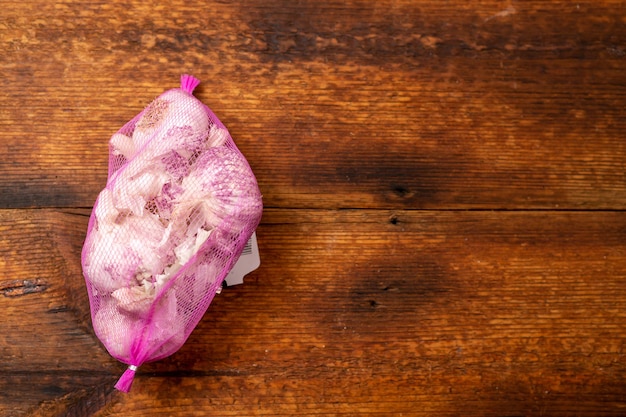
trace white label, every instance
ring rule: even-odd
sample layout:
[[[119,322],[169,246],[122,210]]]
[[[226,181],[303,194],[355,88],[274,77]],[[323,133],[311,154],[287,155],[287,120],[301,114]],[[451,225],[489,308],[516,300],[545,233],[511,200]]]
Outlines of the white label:
[[[241,284],[243,284],[245,275],[257,269],[260,265],[260,259],[256,235],[256,232],[254,232],[244,247],[242,254],[225,279],[227,286],[231,286]]]

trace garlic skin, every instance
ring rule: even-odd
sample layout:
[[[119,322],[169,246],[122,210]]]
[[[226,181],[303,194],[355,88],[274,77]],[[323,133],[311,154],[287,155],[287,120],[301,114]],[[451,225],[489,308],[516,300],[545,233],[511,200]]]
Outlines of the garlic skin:
[[[166,174],[157,170],[138,172],[135,176],[132,172],[128,172],[118,181],[112,191],[113,204],[118,211],[128,212],[138,216],[143,216],[146,203],[157,196],[169,178]],[[134,159],[131,163],[131,168],[137,166]]]
[[[177,291],[169,291],[161,296],[156,303],[153,309],[153,315],[150,321],[150,330],[147,334],[146,346],[150,346],[152,361],[168,355],[179,348],[185,342],[185,334],[181,327],[180,315],[177,310],[180,303]]]
[[[173,250],[176,255],[177,265],[185,265],[200,249],[209,237],[212,231],[199,228],[195,234],[190,236],[188,233],[186,238]]]

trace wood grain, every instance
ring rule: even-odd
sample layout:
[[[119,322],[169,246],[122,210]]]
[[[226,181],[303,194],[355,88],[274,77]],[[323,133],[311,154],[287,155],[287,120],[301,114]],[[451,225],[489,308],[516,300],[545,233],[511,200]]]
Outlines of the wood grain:
[[[0,335],[0,415],[19,416],[367,415],[456,416],[620,416],[626,414],[624,354],[626,337],[626,141],[626,18],[623,1],[516,1],[310,0],[121,2],[11,0],[0,3]],[[188,72],[203,80],[196,93],[221,118],[248,159],[259,181],[266,209],[258,233],[262,264],[242,285],[223,290],[182,349],[167,359],[141,367],[130,395],[112,389],[124,366],[110,357],[94,334],[79,260],[90,210],[106,179],[108,137],[164,90],[177,86],[180,74]]]
[[[34,12],[23,13],[27,3],[16,3],[4,11],[1,45],[4,57],[0,128],[3,132],[2,152],[6,155],[0,187],[0,204],[4,207],[90,207],[105,181],[107,139],[162,91],[176,86],[180,72],[190,71],[204,81],[198,95],[223,119],[259,176],[267,207],[418,208],[533,208],[620,209],[624,207],[624,121],[626,70],[623,42],[626,32],[616,3],[519,3],[483,2],[438,4],[429,2],[243,2],[239,4],[172,2],[168,9],[145,5],[30,2]]]
[[[79,248],[86,223],[85,215],[47,210],[5,210],[0,253],[32,247],[53,248],[61,241],[72,250],[47,256],[35,254],[29,263],[5,266],[18,279],[35,276],[38,268],[71,270],[70,276],[40,275],[50,288],[42,292],[0,298],[4,319],[0,333],[4,337],[3,391],[12,394],[0,404],[0,412],[22,415],[58,408],[75,413],[89,401],[96,415],[154,415],[160,413],[238,415],[388,414],[435,415],[568,415],[574,410],[599,415],[619,415],[623,398],[624,278],[626,242],[623,237],[626,219],[621,213],[570,213],[349,210],[267,210],[258,234],[264,264],[239,287],[228,288],[215,301],[184,347],[170,358],[142,367],[130,395],[110,391],[110,386],[123,367],[110,358],[85,324],[86,295],[79,287]],[[55,230],[62,223],[67,232]]]

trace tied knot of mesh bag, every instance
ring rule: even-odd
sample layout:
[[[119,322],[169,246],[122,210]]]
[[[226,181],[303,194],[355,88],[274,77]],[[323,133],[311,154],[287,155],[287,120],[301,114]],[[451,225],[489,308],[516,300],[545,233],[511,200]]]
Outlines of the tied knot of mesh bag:
[[[256,179],[248,163],[236,146],[228,131],[211,110],[192,95],[199,81],[190,75],[182,75],[180,88],[171,89],[162,94],[112,136],[109,143],[109,162],[107,183],[94,204],[82,253],[82,265],[89,297],[94,331],[111,355],[129,366],[116,385],[120,391],[129,392],[136,371],[142,364],[169,356],[181,347],[206,311],[216,292],[240,255],[246,243],[258,225],[262,211],[262,198]]]

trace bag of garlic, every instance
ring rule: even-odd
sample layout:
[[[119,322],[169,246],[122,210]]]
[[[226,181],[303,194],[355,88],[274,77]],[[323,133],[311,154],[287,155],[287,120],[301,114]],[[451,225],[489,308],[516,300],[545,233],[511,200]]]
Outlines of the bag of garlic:
[[[191,94],[200,81],[189,75],[182,75],[180,88],[166,91],[110,138],[108,178],[93,207],[82,252],[82,265],[90,302],[94,332],[113,357],[129,366],[115,386],[120,391],[129,392],[137,368],[144,363],[165,358],[178,350],[201,319],[226,276],[239,257],[246,243],[258,225],[262,212],[262,198],[254,174],[225,127],[208,107]]]

